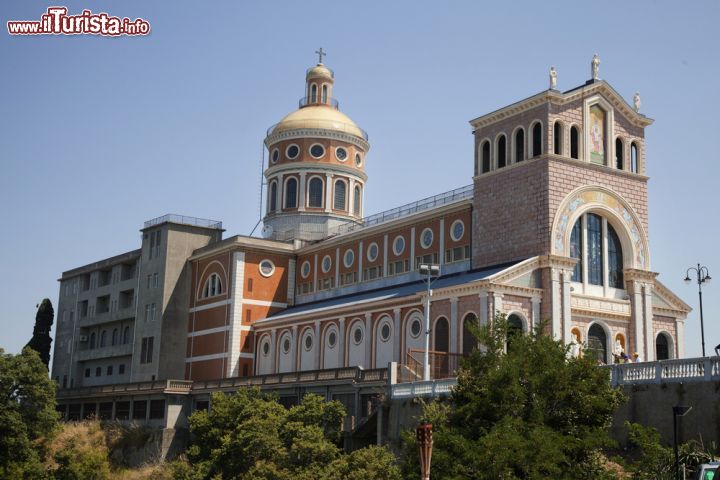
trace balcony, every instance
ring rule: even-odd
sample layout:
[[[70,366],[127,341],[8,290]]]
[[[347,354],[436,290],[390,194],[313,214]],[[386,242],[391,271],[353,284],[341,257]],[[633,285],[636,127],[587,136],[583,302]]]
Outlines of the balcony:
[[[211,229],[222,230],[222,222],[213,220],[173,214],[167,214],[145,222],[144,225],[144,229],[165,223],[172,223]]]
[[[129,344],[118,345],[77,351],[75,357],[77,361],[84,361],[123,356],[128,356],[132,354],[132,343],[127,343]]]
[[[298,104],[299,108],[301,108],[310,105],[318,105],[331,107],[337,110],[339,109],[339,103],[336,99],[332,98],[328,101],[321,101],[319,96],[313,97],[308,97],[306,96],[299,99]]]
[[[129,307],[119,309],[113,312],[109,312],[97,313],[93,316],[79,317],[78,326],[83,327],[89,327],[111,322],[135,318],[135,309],[134,305]]]

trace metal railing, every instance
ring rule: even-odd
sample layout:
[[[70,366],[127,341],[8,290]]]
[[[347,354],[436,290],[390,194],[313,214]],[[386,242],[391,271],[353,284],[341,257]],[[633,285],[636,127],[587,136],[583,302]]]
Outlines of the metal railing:
[[[158,381],[139,382],[122,384],[106,385],[65,389],[58,389],[57,394],[59,398],[69,397],[88,396],[102,394],[112,394],[133,393],[137,392],[146,393],[190,393],[193,382],[184,380],[156,380]]]
[[[174,214],[167,214],[144,222],[144,228],[148,228],[157,225],[168,222],[192,226],[215,229],[222,229],[222,222],[220,221],[199,218]]]
[[[473,185],[469,185],[429,197],[366,217],[359,221],[350,221],[328,229],[328,236],[338,235],[348,233],[365,228],[401,218],[437,207],[448,204],[471,198],[473,197]]]
[[[429,351],[430,379],[435,380],[456,377],[460,366],[460,359],[464,356],[461,354],[444,352],[440,351]],[[397,374],[398,382],[415,382],[424,378],[424,350],[420,349],[409,349],[407,355],[405,364],[398,364],[398,369]]]
[[[312,105],[327,106],[339,110],[339,103],[336,99],[332,98],[328,101],[329,100],[322,101],[320,95],[316,96],[317,97],[307,96],[303,97],[298,100],[298,107],[301,108],[305,106]]]

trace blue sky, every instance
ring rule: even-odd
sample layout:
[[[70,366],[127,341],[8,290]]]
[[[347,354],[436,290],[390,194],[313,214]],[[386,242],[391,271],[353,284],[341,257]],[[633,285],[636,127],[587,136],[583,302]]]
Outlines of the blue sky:
[[[642,94],[643,112],[657,121],[647,131],[652,268],[664,283],[695,308],[686,323],[686,355],[701,353],[696,288],[681,283],[687,267],[700,261],[719,279],[706,287],[705,324],[707,350],[720,342],[720,268],[718,206],[718,62],[720,3],[713,1],[679,2],[662,1],[554,2],[330,2],[142,1],[45,3],[27,0],[0,3],[1,114],[0,119],[0,346],[16,353],[32,335],[36,303],[45,297],[57,302],[57,279],[64,270],[137,248],[142,221],[170,212],[222,220],[229,234],[248,234],[258,219],[260,161],[265,130],[295,108],[303,93],[304,71],[317,60],[313,52],[321,45],[328,53],[325,63],[337,73],[335,93],[344,111],[369,133],[372,147],[367,159],[366,213],[371,213],[471,183],[473,142],[468,120],[546,89],[548,67],[557,67],[559,89],[570,89],[589,79],[589,62],[595,51],[602,57],[600,75],[629,101],[636,90]],[[60,4],[77,14],[84,8],[150,21],[152,32],[148,37],[10,37],[5,30],[6,20],[38,19],[48,6]]]

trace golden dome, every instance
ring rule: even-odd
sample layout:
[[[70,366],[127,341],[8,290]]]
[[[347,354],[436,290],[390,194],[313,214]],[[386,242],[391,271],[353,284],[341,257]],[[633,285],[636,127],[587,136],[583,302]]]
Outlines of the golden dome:
[[[334,76],[333,72],[323,64],[320,63],[313,67],[307,70],[306,79],[322,77],[320,78],[326,78],[332,80]]]
[[[282,119],[273,129],[269,135],[275,134],[287,131],[301,129],[327,129],[347,133],[361,138],[367,140],[367,136],[365,132],[356,125],[349,117],[338,110],[330,106],[320,105],[311,105],[299,109],[291,113]]]

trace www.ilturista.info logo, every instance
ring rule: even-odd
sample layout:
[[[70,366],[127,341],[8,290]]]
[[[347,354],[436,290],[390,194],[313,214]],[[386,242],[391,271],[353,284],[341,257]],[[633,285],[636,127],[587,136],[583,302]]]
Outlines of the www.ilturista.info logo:
[[[133,20],[111,16],[104,12],[95,14],[88,10],[84,10],[80,15],[67,15],[68,11],[66,7],[57,6],[48,8],[39,21],[7,21],[8,33],[12,35],[72,35],[87,34],[108,36],[137,35],[148,35],[150,31],[150,23],[141,18]]]

